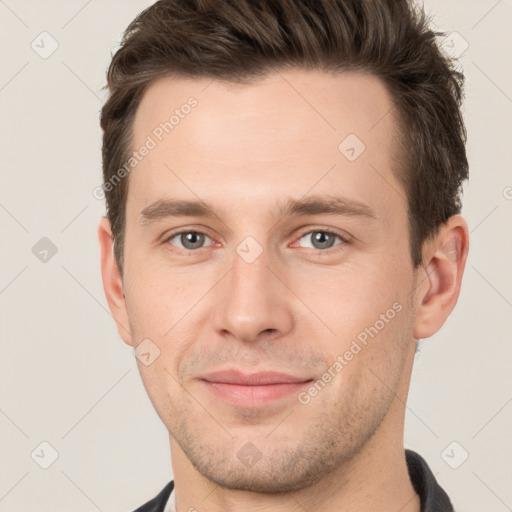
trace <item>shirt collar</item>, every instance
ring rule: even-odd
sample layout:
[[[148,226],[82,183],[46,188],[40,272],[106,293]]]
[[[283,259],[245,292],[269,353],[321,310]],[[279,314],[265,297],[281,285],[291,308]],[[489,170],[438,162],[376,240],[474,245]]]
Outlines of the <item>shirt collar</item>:
[[[425,460],[418,454],[410,449],[405,451],[407,465],[411,482],[420,499],[421,507],[420,512],[453,512],[453,507],[447,494],[439,485]]]

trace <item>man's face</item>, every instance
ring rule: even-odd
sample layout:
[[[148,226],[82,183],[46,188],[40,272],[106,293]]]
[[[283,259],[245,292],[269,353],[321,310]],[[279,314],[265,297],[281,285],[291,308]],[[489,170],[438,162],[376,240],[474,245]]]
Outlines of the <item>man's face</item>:
[[[148,338],[161,352],[151,364],[138,363],[146,390],[171,435],[171,449],[212,481],[227,487],[269,492],[294,490],[316,481],[351,458],[372,440],[392,432],[400,440],[403,403],[414,349],[414,303],[415,275],[410,258],[405,193],[395,177],[396,124],[387,90],[377,78],[359,73],[331,74],[297,70],[277,73],[251,85],[235,86],[208,80],[160,79],[145,92],[134,123],[133,150],[148,144],[148,135],[156,144],[130,173],[126,215],[124,288],[131,335],[126,340],[135,346]],[[177,109],[181,109],[170,133],[158,129]],[[191,108],[181,108],[191,96],[198,102]],[[206,212],[185,202],[202,204]]]

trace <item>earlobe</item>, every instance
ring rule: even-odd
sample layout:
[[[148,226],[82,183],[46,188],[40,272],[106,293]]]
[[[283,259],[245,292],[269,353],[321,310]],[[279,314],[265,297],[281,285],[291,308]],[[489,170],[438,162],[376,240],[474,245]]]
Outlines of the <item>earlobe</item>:
[[[435,238],[425,244],[423,272],[419,275],[420,281],[417,285],[417,307],[414,337],[418,339],[430,337],[440,329],[452,311],[458,299],[469,246],[469,234],[466,222],[460,215],[454,215],[440,227],[439,231]]]
[[[123,279],[114,255],[112,231],[109,220],[104,216],[100,222],[98,229],[98,237],[101,255],[101,267],[103,287],[111,313],[116,323],[118,331],[125,344],[132,345],[132,339],[129,327],[128,316],[126,306]]]

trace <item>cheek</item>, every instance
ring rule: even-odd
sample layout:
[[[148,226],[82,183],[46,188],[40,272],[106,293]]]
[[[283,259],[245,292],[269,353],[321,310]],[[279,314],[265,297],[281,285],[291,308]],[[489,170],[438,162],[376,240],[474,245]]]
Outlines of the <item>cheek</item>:
[[[163,336],[182,318],[194,311],[199,304],[202,296],[206,293],[208,281],[205,277],[190,269],[186,270],[178,269],[157,263],[152,263],[148,257],[144,265],[134,260],[132,265],[127,269],[125,286],[126,292],[128,313],[134,325],[146,328]]]
[[[359,410],[371,410],[379,400],[389,404],[398,387],[403,372],[405,357],[415,343],[412,336],[413,326],[410,321],[411,313],[407,306],[395,302],[392,307],[377,315],[372,314],[358,326],[354,326],[353,336],[345,336],[344,332],[335,350],[331,350],[332,360],[340,363],[338,377],[333,380],[333,394],[343,397],[348,391],[358,397],[356,401],[360,403]]]
[[[366,262],[362,259],[356,263],[350,263],[338,268],[329,267],[319,268],[314,271],[310,268],[297,271],[295,278],[291,277],[294,291],[305,306],[300,306],[304,313],[302,317],[312,329],[321,321],[327,325],[337,341],[337,348],[341,348],[377,322],[380,328],[385,321],[386,328],[398,315],[400,310],[404,309],[411,282],[403,268],[407,263],[402,254],[400,262],[396,257],[388,258],[369,258]],[[384,321],[380,318],[384,314]],[[311,316],[311,321],[306,320]]]

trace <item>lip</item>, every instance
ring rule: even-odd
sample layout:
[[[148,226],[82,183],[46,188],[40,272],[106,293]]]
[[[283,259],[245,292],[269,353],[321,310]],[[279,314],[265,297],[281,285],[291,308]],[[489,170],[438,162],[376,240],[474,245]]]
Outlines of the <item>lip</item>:
[[[227,370],[223,371],[219,371],[207,374],[200,379],[211,382],[236,385],[255,386],[278,384],[286,384],[304,382],[311,380],[310,378],[298,377],[280,372],[268,371],[253,373],[246,373],[236,370]]]
[[[234,405],[245,407],[262,407],[280,399],[288,397],[299,392],[301,388],[309,384],[313,379],[294,376],[285,373],[269,371],[253,373],[245,373],[235,370],[227,370],[208,374],[200,378],[210,393]]]

